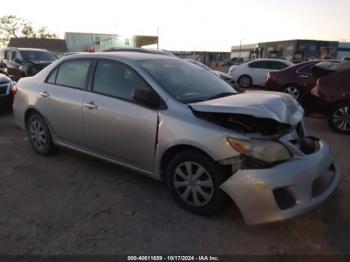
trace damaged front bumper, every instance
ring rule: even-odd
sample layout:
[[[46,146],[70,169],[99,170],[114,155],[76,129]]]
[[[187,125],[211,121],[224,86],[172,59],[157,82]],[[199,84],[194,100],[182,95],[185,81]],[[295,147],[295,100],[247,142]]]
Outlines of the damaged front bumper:
[[[326,143],[322,141],[318,141],[318,150],[311,154],[297,157],[273,167],[265,169],[242,169],[237,171],[227,180],[220,186],[234,201],[239,208],[247,225],[267,223],[288,219],[298,215],[326,199],[335,189],[339,181],[340,175],[338,167],[332,161],[330,146]]]

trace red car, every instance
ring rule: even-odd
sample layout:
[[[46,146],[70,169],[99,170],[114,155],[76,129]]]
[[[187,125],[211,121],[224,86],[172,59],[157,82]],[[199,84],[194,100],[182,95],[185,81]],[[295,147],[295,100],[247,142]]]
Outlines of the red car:
[[[301,99],[310,93],[311,89],[315,86],[316,80],[312,74],[312,67],[322,61],[309,61],[298,64],[279,71],[271,72],[269,73],[268,78],[265,84],[265,89],[272,91],[279,91],[288,93],[292,95],[296,99],[300,101]]]
[[[339,64],[335,64],[330,70],[328,75],[322,77],[317,81],[316,86],[312,89],[311,93],[318,98],[321,105],[325,108],[328,115],[328,124],[334,131],[345,134],[350,134],[350,62],[344,62]]]

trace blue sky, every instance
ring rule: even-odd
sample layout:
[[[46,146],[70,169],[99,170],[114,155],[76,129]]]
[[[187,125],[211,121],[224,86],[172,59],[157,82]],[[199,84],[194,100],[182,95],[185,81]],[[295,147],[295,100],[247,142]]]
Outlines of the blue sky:
[[[59,1],[41,0],[31,1],[17,0],[8,5],[1,6],[0,15],[6,15],[13,14],[31,21],[37,26],[45,25],[52,31],[62,37],[65,31],[116,33],[125,35],[142,34],[155,35],[159,27],[160,47],[164,49],[175,50],[219,50],[228,51],[232,45],[238,45],[242,38],[244,43],[253,43],[263,41],[282,40],[299,38],[308,39],[335,40],[346,40],[350,42],[350,0],[319,1],[313,0],[219,0],[119,0],[110,1],[106,0],[91,1],[73,0],[63,0]]]

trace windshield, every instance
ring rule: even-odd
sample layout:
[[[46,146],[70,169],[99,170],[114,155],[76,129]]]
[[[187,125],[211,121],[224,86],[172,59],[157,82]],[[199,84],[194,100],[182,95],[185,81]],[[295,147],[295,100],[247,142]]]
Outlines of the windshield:
[[[57,59],[57,57],[53,54],[49,52],[41,51],[28,51],[30,50],[22,51],[24,50],[20,51],[22,57],[24,61],[53,61]]]
[[[234,88],[214,74],[198,66],[179,59],[160,59],[158,60],[150,60],[140,61],[140,65],[172,96],[183,103],[187,103],[203,101],[225,96],[236,94],[237,92]]]

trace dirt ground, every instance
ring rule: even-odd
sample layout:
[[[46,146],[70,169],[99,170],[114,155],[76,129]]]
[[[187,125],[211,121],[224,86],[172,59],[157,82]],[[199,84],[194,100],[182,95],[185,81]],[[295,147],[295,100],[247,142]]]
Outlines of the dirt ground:
[[[341,166],[343,176],[340,185],[334,194],[319,206],[304,214],[288,221],[269,225],[250,227],[245,226],[240,215],[233,206],[213,217],[199,217],[182,210],[172,200],[162,184],[99,160],[77,153],[62,149],[57,155],[47,158],[40,157],[31,150],[24,131],[16,128],[11,113],[0,113],[0,254],[186,254],[350,254],[350,156],[350,137],[332,133],[322,118],[307,118],[306,123],[311,134],[327,140],[332,144],[335,158]]]

